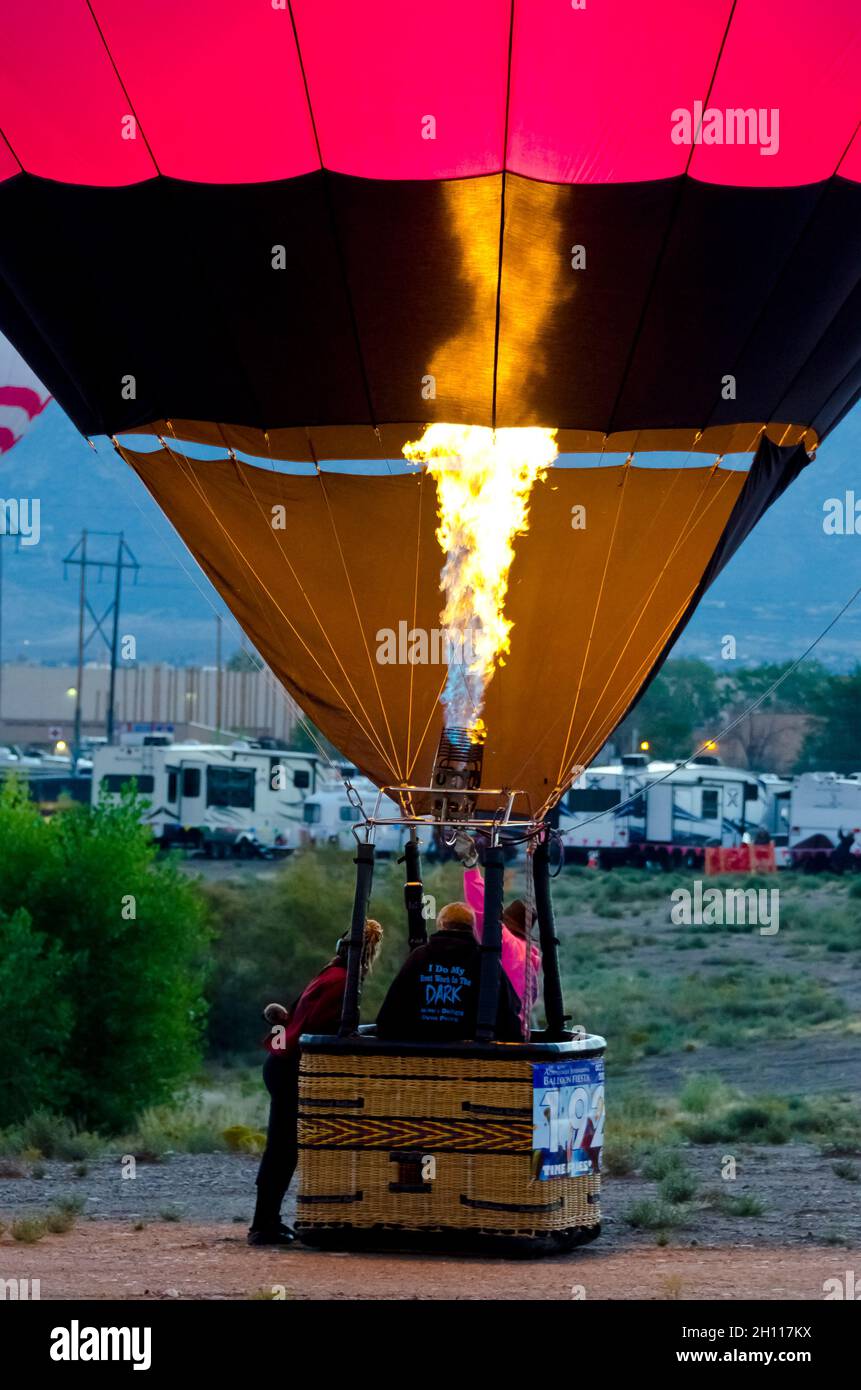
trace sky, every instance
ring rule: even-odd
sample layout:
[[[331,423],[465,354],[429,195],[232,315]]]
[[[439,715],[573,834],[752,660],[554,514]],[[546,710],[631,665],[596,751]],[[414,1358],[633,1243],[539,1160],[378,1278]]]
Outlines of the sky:
[[[215,658],[215,614],[223,616],[225,657],[241,645],[239,627],[138,479],[105,439],[97,439],[95,451],[54,402],[49,405],[15,449],[0,458],[0,498],[39,498],[42,533],[38,544],[29,546],[3,535],[2,658],[55,664],[75,661],[77,636],[78,569],[64,570],[63,561],[79,540],[83,528],[123,533],[141,568],[136,582],[125,576],[122,631],[136,634],[138,661],[213,665]],[[676,646],[674,655],[698,656],[726,670],[720,646],[726,633],[735,637],[738,665],[795,659],[822,631],[861,582],[861,517],[858,534],[827,535],[823,525],[826,501],[854,492],[861,504],[861,405],[828,438],[812,464],[764,518],[711,589]],[[861,596],[819,645],[815,654],[834,670],[845,670],[861,660]],[[112,572],[106,571],[99,583],[91,570],[91,601],[100,612],[112,601]],[[118,542],[112,535],[90,539],[88,554],[112,559]],[[106,656],[105,648],[91,642],[87,658]]]

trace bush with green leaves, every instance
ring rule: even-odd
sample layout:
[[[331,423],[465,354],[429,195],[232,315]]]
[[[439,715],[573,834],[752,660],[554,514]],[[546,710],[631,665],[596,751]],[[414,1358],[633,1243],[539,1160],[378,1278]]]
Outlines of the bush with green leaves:
[[[27,909],[19,907],[9,913],[0,909],[0,1078],[0,1126],[25,1115],[32,1107],[61,1106],[64,1102],[64,1055],[67,1051],[74,1022],[73,1004],[67,993],[75,964],[54,935],[37,930]]]
[[[198,885],[157,859],[157,848],[139,820],[139,804],[131,790],[115,803],[69,809],[46,822],[21,786],[10,780],[0,792],[0,1072],[13,1082],[0,1090],[0,1125],[11,1125],[39,1106],[60,1109],[80,1125],[108,1129],[125,1128],[143,1108],[166,1100],[199,1066],[205,1010],[203,994],[209,938],[206,909]]]

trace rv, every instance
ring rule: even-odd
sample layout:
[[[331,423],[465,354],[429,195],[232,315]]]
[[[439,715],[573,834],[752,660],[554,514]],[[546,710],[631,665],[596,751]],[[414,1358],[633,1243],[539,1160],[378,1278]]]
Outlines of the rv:
[[[163,847],[182,844],[200,848],[210,856],[288,853],[299,846],[305,798],[316,791],[321,776],[318,755],[261,746],[242,741],[229,745],[172,742],[169,735],[152,735],[94,749],[93,759],[92,800],[95,805],[102,796],[117,797],[132,780],[143,800],[142,818]]]
[[[352,830],[364,817],[361,809],[350,802],[343,786],[324,785],[318,792],[306,798],[303,809],[302,843],[307,846],[332,845],[344,850],[355,851],[356,839]],[[384,857],[401,854],[408,830],[398,825],[376,827],[374,838],[377,854]],[[351,777],[351,783],[361,799],[365,812],[372,816],[377,809],[378,789],[366,779]],[[390,798],[381,796],[378,813],[381,818],[395,818],[398,814],[398,807]]]
[[[560,803],[558,827],[567,862],[597,862],[602,868],[620,864],[700,867],[706,846],[734,846],[755,835],[766,811],[767,797],[761,778],[749,771],[724,767],[716,756],[703,755],[685,764],[651,761],[643,754],[623,755],[618,763],[589,769],[576,779]]]
[[[811,872],[826,869],[842,870],[861,867],[861,783],[856,774],[848,777],[830,772],[802,773],[793,783],[789,800],[787,850],[790,866]]]

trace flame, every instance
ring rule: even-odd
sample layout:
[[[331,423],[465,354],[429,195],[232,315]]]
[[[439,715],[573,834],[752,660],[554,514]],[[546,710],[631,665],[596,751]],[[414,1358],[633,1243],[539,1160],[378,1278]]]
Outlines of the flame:
[[[529,498],[534,484],[543,478],[558,453],[554,430],[536,427],[492,430],[486,427],[433,423],[426,428],[421,440],[403,446],[406,459],[425,463],[437,486],[439,525],[435,534],[445,557],[439,586],[446,599],[440,618],[449,642],[449,673],[442,697],[447,727],[466,728],[474,742],[482,742],[487,734],[482,715],[487,685],[509,651],[512,623],[504,613],[515,537],[528,531]]]

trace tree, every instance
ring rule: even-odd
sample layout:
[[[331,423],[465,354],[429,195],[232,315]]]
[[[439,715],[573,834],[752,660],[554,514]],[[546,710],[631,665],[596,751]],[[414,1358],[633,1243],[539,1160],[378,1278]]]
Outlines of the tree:
[[[819,770],[836,772],[845,774],[861,770],[861,665],[857,665],[848,675],[829,675],[825,688],[812,703],[810,712],[815,718],[815,723],[804,743],[796,771]]]
[[[293,750],[308,753],[316,753],[326,756],[333,762],[341,760],[343,756],[318,728],[304,715],[294,726],[291,732],[289,747]]]
[[[74,962],[56,940],[34,930],[29,914],[22,907],[10,915],[0,914],[0,1124],[5,1127],[36,1108],[58,1106],[63,1102],[64,1059],[73,1025],[73,1011],[67,991]]]
[[[232,672],[256,672],[262,670],[264,664],[261,658],[255,653],[243,647],[233,653],[226,662],[225,669]]]
[[[714,670],[704,661],[692,657],[668,661],[618,729],[613,739],[623,752],[629,751],[635,731],[639,739],[648,740],[652,755],[670,759],[688,757],[695,747],[695,729],[717,721],[721,704],[717,679]]]
[[[786,712],[806,712],[826,698],[833,677],[820,662],[814,660],[802,663],[785,678],[774,692],[768,696],[758,708]],[[726,688],[731,709],[742,710],[765,694],[791,667],[791,662],[781,663],[767,663],[754,667],[741,668],[728,680]]]
[[[197,884],[157,861],[157,848],[139,820],[139,803],[131,790],[116,804],[71,808],[44,822],[23,788],[9,782],[0,793],[0,913],[12,957],[3,976],[7,993],[18,988],[32,1001],[17,1017],[12,1033],[4,1032],[3,1060],[25,1069],[29,1055],[43,1056],[45,1017],[57,1020],[56,1059],[49,1064],[48,1096],[81,1124],[112,1129],[128,1128],[135,1115],[147,1106],[166,1100],[199,1066],[205,1010],[203,991],[209,935],[204,904]],[[32,1109],[40,1098],[19,1092],[13,1107]]]

